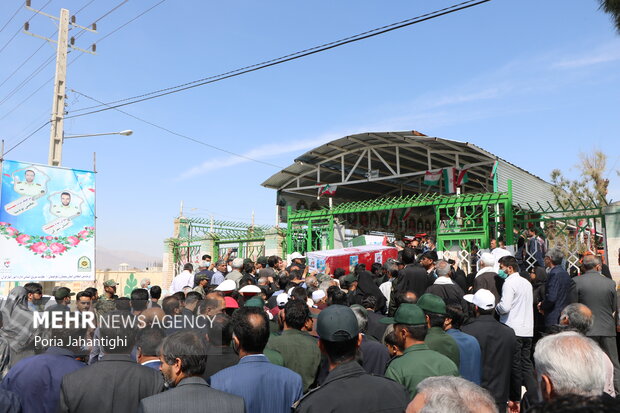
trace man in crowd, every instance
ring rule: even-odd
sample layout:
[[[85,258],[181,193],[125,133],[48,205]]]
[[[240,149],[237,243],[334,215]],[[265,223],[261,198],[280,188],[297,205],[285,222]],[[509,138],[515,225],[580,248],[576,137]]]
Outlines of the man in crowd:
[[[40,303],[42,296],[42,285],[38,283],[28,283],[24,285],[24,287],[28,293],[27,297],[28,303],[28,309],[31,311],[40,311]]]
[[[481,289],[485,289],[494,294],[496,305],[500,299],[500,295],[498,285],[502,283],[495,269],[496,262],[494,256],[490,253],[483,253],[478,261],[478,272],[476,273],[473,285],[473,291],[474,293]]]
[[[199,293],[203,298],[206,296],[207,292],[207,288],[209,281],[209,277],[205,274],[201,274],[196,276],[198,283],[196,287],[194,287],[193,291],[195,291]]]
[[[207,360],[207,346],[206,341],[193,331],[182,331],[165,338],[161,348],[161,358],[162,362],[160,370],[171,389],[163,393],[144,398],[140,402],[138,413],[163,413],[174,412],[195,413],[209,411],[224,413],[236,413],[245,411],[244,402],[242,398],[210,388],[202,377]]]
[[[578,303],[574,303],[565,307],[562,311],[560,317],[560,326],[565,327],[569,331],[576,331],[585,336],[586,336],[592,327],[594,321],[592,311],[585,305]],[[605,383],[604,392],[615,398],[616,393],[614,387],[614,366],[610,358],[603,352],[604,357],[605,373]]]
[[[186,263],[183,268],[183,271],[174,278],[171,284],[168,293],[173,294],[183,290],[184,287],[189,286],[192,288],[194,287],[194,283],[193,266],[191,263]]]
[[[65,328],[64,326],[68,313],[62,313],[60,321],[62,328],[50,328],[48,337],[53,340],[56,345],[48,347],[45,353],[22,359],[13,366],[0,385],[2,389],[11,391],[17,394],[21,402],[22,413],[56,413],[59,401],[61,382],[64,376],[80,369],[86,365],[76,359],[81,347],[74,345],[80,338],[85,338],[86,328]]]
[[[561,265],[565,256],[559,248],[552,248],[546,254],[544,260],[545,264],[548,269],[548,274],[545,286],[545,296],[543,302],[538,304],[538,308],[544,315],[545,327],[549,327],[558,323],[561,310],[575,299],[575,283]]]
[[[420,297],[431,283],[429,276],[425,268],[415,262],[415,251],[410,248],[405,248],[402,252],[402,261],[406,266],[399,272],[397,284],[397,292],[413,291],[417,297]],[[396,307],[396,303],[392,303],[392,307]]]
[[[118,283],[116,283],[114,279],[109,279],[111,280],[107,280],[103,283],[104,289],[104,295],[97,300],[95,307],[99,315],[103,315],[109,312],[116,310],[115,300],[119,298],[116,294],[116,290]]]
[[[426,293],[433,294],[442,298],[445,303],[452,302],[464,304],[463,297],[466,293],[451,279],[452,269],[449,263],[443,259],[436,262],[436,271],[437,277],[432,285],[427,288]]]
[[[369,311],[361,305],[354,304],[351,308],[355,315],[358,322],[359,333],[362,337],[362,341],[360,344],[359,354],[362,367],[370,374],[381,376],[385,374],[386,367],[390,360],[388,348],[379,342],[367,337],[368,323],[369,319],[368,317]]]
[[[152,308],[161,308],[161,307],[158,302],[161,297],[162,291],[160,286],[156,285],[151,287],[149,291],[150,299],[151,303],[148,305]]]
[[[242,271],[244,263],[242,258],[237,257],[233,260],[231,265],[232,271],[226,275],[225,280],[233,280],[235,283],[237,288],[239,288],[239,283],[243,276]]]
[[[140,288],[148,290],[151,283],[150,279],[148,278],[143,278],[140,282]]]
[[[402,412],[410,399],[406,389],[401,385],[381,377],[369,375],[356,361],[356,352],[362,341],[357,320],[352,310],[348,307],[337,305],[332,305],[321,312],[318,317],[317,331],[320,337],[319,344],[322,353],[326,355],[329,363],[329,373],[321,387],[307,394],[296,404],[295,411],[300,413],[321,412]]]
[[[232,322],[234,346],[240,357],[238,364],[220,371],[211,377],[210,382],[212,388],[243,397],[248,413],[259,413],[263,412],[278,413],[290,413],[292,404],[301,398],[303,390],[302,379],[300,375],[286,368],[271,364],[263,352],[269,339],[269,324],[267,314],[263,309],[255,307],[242,307],[233,314]]]
[[[149,294],[147,290],[143,288],[137,288],[132,291],[130,295],[131,301],[131,306],[133,314],[136,316],[140,315],[143,311],[147,309],[149,298]]]
[[[312,321],[308,307],[305,301],[295,300],[289,300],[285,306],[284,310],[284,328],[280,336],[271,336],[267,344],[268,349],[280,352],[284,360],[284,366],[299,374],[303,378],[304,392],[308,390],[315,380],[321,360],[321,355],[315,339],[306,332],[312,329]]]
[[[104,355],[97,363],[86,367],[64,376],[60,392],[60,405],[59,412],[63,413],[78,412],[131,412],[136,411],[140,400],[163,391],[164,385],[161,374],[153,369],[139,365],[131,358],[130,353],[134,347],[135,333],[131,327],[127,327],[119,320],[123,315],[118,312],[111,312],[106,315],[108,319],[107,325],[100,325],[100,333]]]
[[[56,302],[56,304],[48,308],[47,311],[70,311],[71,296],[75,295],[75,293],[72,293],[69,288],[65,287],[59,287],[54,294],[54,298]]]
[[[150,327],[139,330],[136,341],[137,361],[139,364],[159,371],[161,363],[159,355],[160,353],[160,347],[165,337],[165,333],[163,329],[156,327]]]
[[[406,413],[433,412],[465,412],[488,413],[497,413],[498,411],[494,401],[489,392],[465,379],[458,377],[429,377],[418,384],[417,389],[417,395],[408,406]]]
[[[460,330],[465,318],[465,315],[461,306],[457,303],[446,306],[446,321],[444,327],[445,331],[455,340],[458,346],[460,359],[459,368],[460,375],[464,378],[478,385],[481,383],[481,351],[480,346],[476,338],[470,335],[465,333]]]
[[[220,284],[224,282],[227,271],[227,264],[225,260],[218,260],[215,265],[215,271],[211,279],[211,285],[215,286],[219,286]]]
[[[532,284],[519,274],[519,267],[516,259],[511,256],[505,256],[499,259],[500,271],[507,275],[502,288],[502,298],[495,308],[500,317],[500,322],[513,329],[517,339],[516,344],[515,366],[518,376],[518,381],[525,386],[531,398],[537,395],[537,384],[535,380],[533,366],[531,361],[532,341],[534,329],[534,316],[533,293]],[[535,397],[533,401],[537,401]]]
[[[616,310],[617,306],[616,295],[616,283],[612,280],[603,276],[600,271],[601,267],[601,261],[597,256],[591,255],[583,256],[582,265],[585,273],[574,279],[576,287],[578,302],[583,304],[589,308],[593,315],[594,322],[587,336],[597,342],[601,348],[610,358],[614,366],[614,385],[616,393],[620,393],[620,366],[618,360],[618,353],[616,341]]]
[[[444,331],[445,320],[446,316],[446,306],[444,301],[438,296],[426,293],[422,295],[416,303],[424,312],[427,322],[428,330],[424,341],[428,348],[444,355],[454,362],[456,366],[460,366],[460,357],[459,348],[455,340]]]
[[[604,365],[601,361],[603,354],[602,350],[591,340],[575,332],[565,332],[557,334],[549,335],[538,341],[534,354],[535,363],[543,399],[547,401],[556,397],[568,394],[574,394],[586,397],[593,397],[602,395],[605,381]]]
[[[462,326],[462,331],[475,337],[480,344],[482,361],[481,386],[490,392],[494,398],[500,411],[504,411],[508,402],[512,411],[518,411],[521,393],[520,391],[521,385],[514,360],[516,356],[516,337],[514,331],[509,327],[497,321],[493,316],[495,305],[495,296],[489,291],[485,289],[480,289],[474,295],[468,294],[463,298],[474,305],[476,317],[472,322]]]
[[[91,293],[87,291],[79,291],[76,296],[76,310],[79,312],[91,312],[92,297]]]
[[[203,377],[208,382],[210,377],[222,370],[237,364],[239,360],[239,357],[231,346],[233,331],[230,317],[225,314],[218,314],[209,317],[209,328],[206,336],[209,342],[208,351],[208,360]]]
[[[392,360],[388,366],[385,376],[402,384],[408,389],[410,398],[416,397],[416,386],[427,377],[440,376],[459,376],[458,367],[447,357],[429,348],[424,342],[428,330],[426,318],[422,309],[415,304],[404,304],[400,305],[393,318],[386,318],[382,321],[388,324],[394,324],[394,331],[399,347],[404,349],[403,355]]]

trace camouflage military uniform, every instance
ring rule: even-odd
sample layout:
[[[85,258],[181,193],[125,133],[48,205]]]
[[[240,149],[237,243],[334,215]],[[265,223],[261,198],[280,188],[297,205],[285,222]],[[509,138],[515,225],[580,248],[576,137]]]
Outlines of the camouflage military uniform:
[[[109,312],[116,310],[115,300],[119,298],[116,294],[111,298],[107,298],[107,296],[100,296],[95,305],[96,310],[99,315],[103,315]]]

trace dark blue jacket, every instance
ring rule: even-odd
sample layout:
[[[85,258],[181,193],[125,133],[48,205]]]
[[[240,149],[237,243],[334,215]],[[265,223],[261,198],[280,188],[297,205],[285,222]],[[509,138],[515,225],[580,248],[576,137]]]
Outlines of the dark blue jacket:
[[[541,306],[544,311],[545,326],[547,327],[558,324],[561,310],[569,304],[575,302],[575,285],[569,274],[560,266],[556,265],[549,271],[545,288],[545,298]]]
[[[3,380],[0,386],[17,394],[20,400],[23,413],[55,413],[58,408],[61,384],[63,377],[67,374],[85,367],[84,363],[75,360],[75,356],[71,351],[56,347],[51,347],[43,354],[37,355],[23,359],[16,363]]]
[[[239,361],[237,365],[226,368],[211,376],[210,381],[211,388],[243,397],[247,413],[259,413],[263,412],[278,413],[290,413],[292,404],[301,398],[303,390],[302,379],[300,375],[287,368],[274,365],[262,354],[244,356]]]
[[[453,328],[446,330],[447,334],[454,338],[459,348],[460,360],[459,371],[462,377],[478,385],[481,385],[481,349],[477,339],[474,336],[464,333],[458,329]]]

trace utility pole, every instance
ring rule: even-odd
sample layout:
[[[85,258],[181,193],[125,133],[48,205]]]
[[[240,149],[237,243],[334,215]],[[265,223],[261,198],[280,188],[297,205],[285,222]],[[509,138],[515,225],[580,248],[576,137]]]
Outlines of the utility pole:
[[[26,8],[37,13],[58,21],[58,36],[57,40],[52,39],[29,32],[29,24],[27,21],[24,26],[24,33],[57,44],[55,77],[51,121],[51,129],[48,159],[48,164],[52,166],[60,166],[62,159],[62,148],[64,136],[64,118],[65,112],[67,61],[68,51],[69,46],[73,49],[92,54],[95,54],[96,46],[92,44],[92,51],[81,49],[74,46],[75,38],[69,38],[69,33],[70,27],[80,28],[84,31],[96,33],[96,25],[94,24],[89,28],[75,24],[75,16],[70,16],[68,9],[60,9],[60,17],[53,16],[36,9],[31,8],[31,0],[26,0]]]
[[[52,166],[57,166],[61,165],[64,127],[65,97],[66,83],[67,54],[69,25],[69,10],[65,9],[61,9],[59,23],[57,46],[56,66],[55,75],[51,122],[51,127],[50,144],[48,158],[48,164]]]

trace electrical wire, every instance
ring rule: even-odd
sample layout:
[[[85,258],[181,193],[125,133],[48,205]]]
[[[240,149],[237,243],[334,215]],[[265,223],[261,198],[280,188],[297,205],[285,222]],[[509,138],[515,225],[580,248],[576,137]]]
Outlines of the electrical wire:
[[[279,169],[284,169],[283,167],[264,161],[260,160],[241,154],[236,153],[189,136],[179,133],[155,123],[139,117],[117,108],[113,109],[134,119],[159,129],[176,136],[202,145],[221,152],[240,158],[257,163],[272,167]],[[92,97],[71,88],[71,92],[72,92],[96,102],[104,103]]]
[[[16,144],[3,153],[5,154],[4,155],[8,154],[10,152],[14,149],[16,148],[27,140],[47,125],[52,121],[46,121],[34,131],[22,139]]]
[[[207,77],[178,85],[98,105],[73,110],[71,113],[79,113],[66,117],[71,118],[84,116],[146,101],[216,82],[287,62],[362,40],[425,21],[449,14],[491,1],[492,0],[470,0],[412,18],[374,29],[338,40],[293,53],[284,56],[212,76]],[[84,113],[79,112],[102,107],[107,106],[104,108]]]
[[[22,4],[20,3],[17,9],[5,24],[0,29],[0,34],[5,29],[16,16],[18,14],[22,7]]]
[[[167,0],[161,0],[156,4],[141,12],[128,21],[119,26],[106,35],[94,42],[99,44],[100,42],[128,25],[153,9],[166,1]],[[53,76],[40,85],[40,86],[1,117],[0,116],[0,121],[5,119],[14,112],[37,93],[46,86],[55,78]],[[82,52],[66,65],[69,66],[85,54]],[[114,11],[128,0],[126,0],[114,7]],[[86,31],[82,29],[75,37],[78,37]],[[84,9],[87,6],[83,6],[78,12]],[[109,11],[105,16],[110,15]],[[88,5],[94,1],[94,0],[87,4]],[[95,21],[102,20],[100,18]]]
[[[20,32],[21,30],[21,25],[20,27],[8,41],[0,49],[0,54],[9,45]],[[46,6],[50,4],[51,0],[48,0],[38,11],[42,11]],[[26,21],[29,22],[37,15],[37,12],[34,12],[30,18]]]

